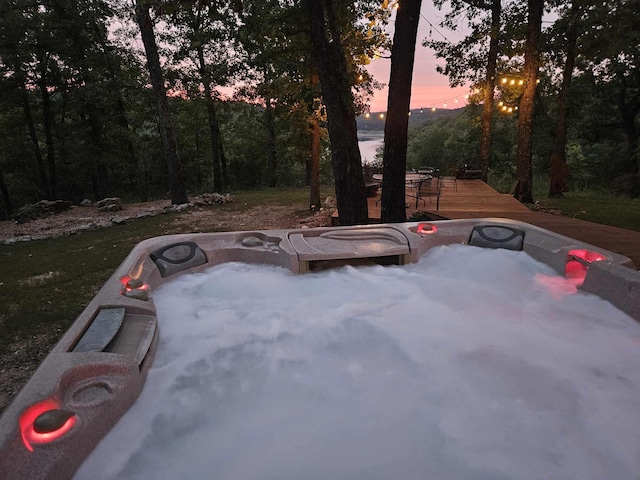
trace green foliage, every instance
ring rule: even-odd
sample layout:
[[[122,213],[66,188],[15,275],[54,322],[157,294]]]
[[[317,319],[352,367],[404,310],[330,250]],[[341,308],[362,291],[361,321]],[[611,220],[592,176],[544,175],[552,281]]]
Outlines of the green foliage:
[[[592,172],[586,156],[584,154],[580,145],[574,142],[567,144],[566,155],[567,164],[571,173],[570,182],[571,182],[570,186],[571,190],[584,191],[588,190],[591,186],[592,181],[595,176]]]
[[[440,169],[442,174],[454,174],[458,166],[464,164],[476,164],[478,156],[479,134],[478,112],[476,108],[467,108],[455,116],[425,122],[420,126],[410,130],[407,154],[407,167],[415,169],[425,165]]]
[[[0,1],[0,172],[14,208],[45,198],[55,185],[58,197],[76,202],[109,194],[133,200],[165,197],[169,185],[156,120],[155,103],[131,22],[132,4],[104,0]],[[166,27],[161,35],[164,69],[175,96],[170,101],[187,187],[192,193],[214,189],[211,144],[197,53],[202,46],[206,69],[213,86],[227,85],[242,79],[246,87],[240,97],[255,105],[223,100],[220,93],[215,94],[232,188],[262,188],[270,182],[270,143],[263,98],[273,99],[277,184],[288,186],[305,184],[310,141],[306,115],[321,114],[318,85],[314,83],[306,22],[300,10],[301,2],[253,1],[239,2],[157,2],[156,13]],[[569,188],[608,190],[615,179],[638,169],[638,115],[640,111],[638,56],[640,46],[637,25],[638,0],[584,4],[578,59],[571,89],[567,151],[571,173]],[[439,119],[446,111],[412,111],[408,166],[434,165],[449,173],[458,163],[477,164],[479,109],[472,105],[454,119]],[[388,19],[380,2],[340,2],[341,30],[348,53],[348,74],[360,106],[376,84],[363,67],[388,46],[382,30]],[[557,72],[563,63],[566,3],[550,2],[549,8],[558,8],[558,22],[546,38],[542,81],[538,89],[534,135],[534,171],[544,193],[559,81]],[[480,80],[485,67],[480,60],[487,50],[488,13],[480,2],[454,1],[443,17],[447,27],[469,25],[467,43],[450,53],[456,80]],[[515,166],[515,117],[495,113],[489,176],[510,187]],[[505,1],[501,39],[500,73],[518,73],[526,14],[523,2]],[[333,181],[324,129],[320,172],[324,183]],[[360,128],[383,129],[384,121],[374,116],[357,120]],[[0,195],[0,217],[8,209]]]

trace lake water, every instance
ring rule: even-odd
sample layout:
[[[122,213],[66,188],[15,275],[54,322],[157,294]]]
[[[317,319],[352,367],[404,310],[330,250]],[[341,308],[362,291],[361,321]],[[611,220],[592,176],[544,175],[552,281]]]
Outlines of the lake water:
[[[362,161],[364,163],[370,163],[374,161],[377,149],[383,147],[384,141],[384,132],[380,131],[358,131],[358,143],[360,150]]]

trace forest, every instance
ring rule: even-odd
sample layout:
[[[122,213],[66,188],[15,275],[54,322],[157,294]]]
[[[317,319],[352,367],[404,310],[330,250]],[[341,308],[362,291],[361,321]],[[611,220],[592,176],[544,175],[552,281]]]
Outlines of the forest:
[[[310,205],[320,205],[313,195],[320,185],[335,182],[338,198],[357,198],[361,191],[347,192],[339,186],[358,182],[352,159],[340,160],[341,145],[353,145],[354,137],[339,137],[364,119],[370,94],[390,79],[372,79],[365,66],[380,56],[390,56],[400,71],[408,71],[388,32],[396,10],[396,33],[405,8],[419,12],[421,1],[275,0],[196,1],[164,0],[7,0],[0,2],[0,219],[8,219],[23,205],[45,199],[62,199],[76,203],[116,196],[132,202],[165,197],[178,204],[201,192],[310,185]],[[520,201],[531,200],[532,177],[548,183],[549,195],[560,195],[569,188],[602,188],[633,196],[640,196],[638,114],[640,110],[640,0],[601,2],[534,0],[434,0],[442,10],[441,31],[461,31],[459,42],[418,38],[441,60],[439,70],[453,86],[469,85],[469,104],[458,114],[420,122],[415,114],[402,147],[402,127],[398,117],[385,117],[386,161],[398,170],[427,164],[451,171],[461,164],[478,165],[487,179],[515,182]],[[390,96],[390,111],[410,111]],[[406,78],[397,91],[407,89]]]

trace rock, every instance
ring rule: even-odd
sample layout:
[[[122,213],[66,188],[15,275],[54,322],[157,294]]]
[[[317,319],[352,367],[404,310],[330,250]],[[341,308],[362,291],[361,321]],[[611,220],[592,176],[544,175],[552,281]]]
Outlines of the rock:
[[[334,198],[329,196],[325,200],[325,207],[328,208],[336,208],[337,204],[335,199]]]
[[[122,211],[123,207],[121,199],[116,197],[110,197],[99,201],[95,204],[99,212],[111,212]]]
[[[208,205],[223,204],[228,203],[233,201],[233,196],[230,194],[220,194],[215,192],[213,193],[205,193],[201,195],[194,198],[193,201],[194,204],[202,206]]]
[[[72,203],[68,201],[58,200],[53,201],[43,200],[33,204],[29,204],[20,208],[13,218],[18,223],[25,223],[38,218],[48,217],[66,210],[71,209]]]
[[[114,225],[119,225],[126,224],[128,220],[126,217],[114,217],[111,219],[111,223]]]
[[[93,206],[93,202],[89,199],[84,199],[81,203],[80,201],[80,206],[87,207],[91,207]]]
[[[183,211],[194,205],[191,203],[185,203],[187,204],[170,205],[164,208],[164,212],[168,213],[171,212],[178,212]]]

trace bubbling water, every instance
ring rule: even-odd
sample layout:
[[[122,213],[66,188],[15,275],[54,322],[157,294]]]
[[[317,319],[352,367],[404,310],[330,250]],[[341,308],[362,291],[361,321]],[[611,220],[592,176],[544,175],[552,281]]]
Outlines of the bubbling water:
[[[154,292],[162,339],[141,396],[77,472],[75,479],[426,479],[639,478],[640,465],[640,325],[602,299],[576,291],[548,267],[521,253],[457,245],[433,248],[419,263],[401,267],[348,268],[300,276],[275,267],[230,263],[177,278]]]

